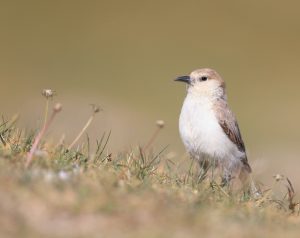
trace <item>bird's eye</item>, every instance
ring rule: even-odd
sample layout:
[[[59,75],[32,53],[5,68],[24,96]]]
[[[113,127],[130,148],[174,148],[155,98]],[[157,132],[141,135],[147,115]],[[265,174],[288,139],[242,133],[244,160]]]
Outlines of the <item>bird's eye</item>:
[[[208,78],[206,76],[202,76],[200,79],[200,81],[206,81]]]

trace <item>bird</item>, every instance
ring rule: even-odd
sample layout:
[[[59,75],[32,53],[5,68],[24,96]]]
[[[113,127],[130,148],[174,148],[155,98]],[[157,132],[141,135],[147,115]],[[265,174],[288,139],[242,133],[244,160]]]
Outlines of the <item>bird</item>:
[[[208,68],[196,69],[188,75],[176,77],[175,81],[183,82],[187,84],[187,93],[183,103],[179,119],[179,130],[182,141],[191,158],[197,161],[202,169],[206,170],[213,165],[221,169],[222,185],[230,183],[232,179],[238,177],[241,181],[248,177],[252,170],[248,162],[245,145],[243,141],[239,127],[235,116],[228,105],[225,85],[225,81],[215,70]]]

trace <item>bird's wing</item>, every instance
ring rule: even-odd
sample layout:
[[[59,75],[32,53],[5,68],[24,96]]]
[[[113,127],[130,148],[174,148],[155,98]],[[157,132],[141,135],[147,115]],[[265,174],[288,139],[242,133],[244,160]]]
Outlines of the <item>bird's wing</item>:
[[[251,168],[248,162],[246,154],[244,142],[243,142],[239,128],[237,121],[234,115],[228,106],[227,102],[226,101],[221,99],[220,101],[219,99],[215,105],[216,107],[216,116],[219,122],[219,124],[222,128],[225,133],[232,142],[237,146],[240,151],[245,153],[245,157],[241,158],[242,162],[245,166],[246,169],[250,172],[251,172]]]

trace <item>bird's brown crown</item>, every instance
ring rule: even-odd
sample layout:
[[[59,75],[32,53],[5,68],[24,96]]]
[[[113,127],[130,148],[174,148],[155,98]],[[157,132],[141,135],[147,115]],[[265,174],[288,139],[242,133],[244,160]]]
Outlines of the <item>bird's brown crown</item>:
[[[199,82],[203,82],[213,80],[215,80],[219,82],[220,86],[225,87],[225,82],[222,78],[215,70],[208,68],[202,68],[204,69],[199,69],[195,70],[190,74],[191,82],[194,84]]]

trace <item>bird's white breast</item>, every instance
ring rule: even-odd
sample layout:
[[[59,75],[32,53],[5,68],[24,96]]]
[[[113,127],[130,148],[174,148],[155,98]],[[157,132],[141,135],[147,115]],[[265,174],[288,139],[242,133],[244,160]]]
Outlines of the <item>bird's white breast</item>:
[[[184,144],[188,152],[196,159],[200,160],[204,157],[214,158],[219,160],[230,159],[234,159],[240,153],[235,145],[227,136],[224,132],[219,123],[213,108],[213,101],[210,97],[204,96],[197,96],[190,94],[188,94],[184,102],[180,116],[179,123],[179,131]]]

